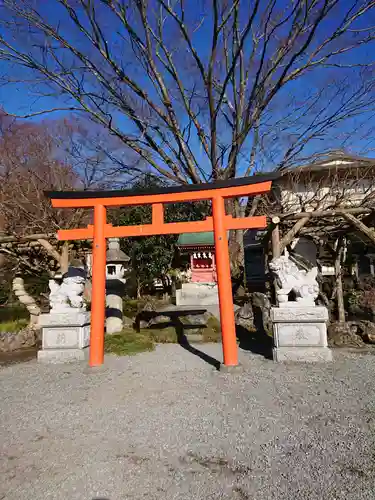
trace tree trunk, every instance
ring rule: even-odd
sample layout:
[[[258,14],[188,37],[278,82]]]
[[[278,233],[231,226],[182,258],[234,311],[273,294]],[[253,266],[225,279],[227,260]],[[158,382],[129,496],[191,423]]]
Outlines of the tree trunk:
[[[280,248],[280,239],[279,222],[280,222],[279,218],[273,218],[272,221],[275,224],[271,234],[272,252],[272,258],[276,258],[280,257],[281,253]]]
[[[170,286],[169,285],[169,281],[167,276],[164,275],[160,277],[162,283],[163,289],[163,297],[166,293],[168,294]]]
[[[361,221],[356,217],[350,213],[342,212],[341,215],[357,229],[365,235],[366,235],[369,240],[373,243],[375,244],[375,233],[374,229],[367,226]]]
[[[244,266],[244,260],[245,256],[244,247],[244,229],[240,229],[236,231],[236,240],[239,246],[239,251],[240,265]],[[241,206],[239,200],[235,198],[234,208],[235,206],[235,216],[236,218],[240,218],[245,216],[245,212],[246,206]]]
[[[63,276],[66,272],[67,273],[69,265],[69,242],[65,241],[63,245],[61,252],[60,259],[60,271]]]
[[[282,239],[280,243],[280,255],[284,250],[294,239],[298,234],[300,230],[304,227],[311,217],[311,215],[309,215],[304,217],[297,221],[294,225]]]
[[[228,240],[230,257],[231,271],[232,277],[238,277],[242,273],[241,269],[244,265],[244,230],[230,230]],[[241,217],[242,215],[241,207],[237,199],[226,199],[226,213],[233,216],[235,218]]]
[[[342,258],[344,250],[345,243],[342,237],[338,241],[336,253],[335,264],[336,293],[337,300],[338,320],[341,323],[345,323],[345,313],[344,300],[342,278]]]
[[[0,214],[0,236],[4,235],[5,223],[5,218],[3,214]],[[4,267],[3,266],[5,262],[5,256],[2,254],[0,254],[0,267]]]
[[[176,292],[177,286],[176,287],[177,280],[176,276],[172,275],[171,280],[171,296],[174,297],[176,296]]]
[[[12,283],[12,289],[14,293],[17,297],[21,304],[25,305],[27,309],[30,314],[30,327],[36,327],[38,323],[39,316],[41,312],[40,308],[37,304],[34,298],[29,295],[26,291],[24,285],[24,280],[20,277],[15,277]]]
[[[59,271],[63,276],[67,272],[69,265],[69,242],[64,242],[61,253],[60,255],[59,251],[49,241],[43,238],[39,238],[37,241],[47,252],[47,253],[57,261],[59,265]]]

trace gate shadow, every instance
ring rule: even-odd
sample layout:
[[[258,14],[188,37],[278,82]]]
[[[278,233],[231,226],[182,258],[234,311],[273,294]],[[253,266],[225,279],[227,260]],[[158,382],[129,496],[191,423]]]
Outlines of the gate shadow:
[[[190,310],[170,311],[162,311],[158,312],[150,311],[143,311],[137,315],[134,326],[137,332],[140,332],[140,325],[141,321],[148,321],[159,316],[163,316],[168,317],[170,321],[156,324],[149,327],[150,330],[155,329],[161,329],[171,327],[175,329],[178,344],[185,350],[198,357],[213,367],[217,370],[220,370],[220,361],[197,348],[191,345],[186,335],[187,330],[195,330],[207,326],[201,323],[193,324],[186,324],[181,321],[181,318],[187,316],[196,316],[204,314],[208,309],[194,309]]]
[[[260,355],[267,359],[272,360],[273,338],[269,335],[267,333],[264,326],[262,310],[258,307],[253,306],[254,322],[255,330],[250,330],[240,325],[236,325],[236,334],[239,342],[239,346],[242,350],[251,352],[255,354]]]
[[[255,354],[263,356],[266,359],[273,360],[272,352],[273,344],[273,339],[264,332],[258,331],[260,330],[251,331],[240,325],[236,325],[236,333],[238,341],[238,345],[242,350],[251,352]]]

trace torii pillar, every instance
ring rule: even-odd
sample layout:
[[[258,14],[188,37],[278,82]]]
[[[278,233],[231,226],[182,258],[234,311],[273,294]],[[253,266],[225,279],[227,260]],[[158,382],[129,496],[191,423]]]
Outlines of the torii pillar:
[[[106,238],[160,235],[214,231],[216,264],[219,298],[223,353],[223,365],[227,370],[238,366],[238,350],[236,338],[227,230],[265,228],[267,224],[265,216],[241,218],[233,218],[225,212],[225,198],[259,195],[270,191],[275,176],[271,174],[221,181],[215,183],[162,188],[158,190],[137,192],[124,190],[110,191],[76,191],[64,192],[58,191],[46,193],[55,208],[94,208],[94,224],[86,228],[57,231],[59,240],[74,240],[93,239],[93,271],[91,319],[90,353],[89,366],[94,367],[102,365],[104,361],[105,290],[106,248]],[[170,223],[164,223],[164,203],[192,202],[200,200],[212,200],[212,216],[201,221]],[[106,222],[106,207],[144,205],[152,205],[152,223],[147,225],[114,227]]]

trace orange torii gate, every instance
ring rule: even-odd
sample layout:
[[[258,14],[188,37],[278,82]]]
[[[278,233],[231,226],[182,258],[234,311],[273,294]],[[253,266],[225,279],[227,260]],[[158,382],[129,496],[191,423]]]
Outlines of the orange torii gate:
[[[76,240],[93,239],[93,256],[90,355],[89,363],[91,367],[102,365],[104,360],[105,289],[106,246],[106,238],[160,235],[214,231],[215,246],[223,351],[224,366],[233,367],[238,365],[238,357],[235,328],[228,244],[227,230],[236,229],[266,228],[266,216],[235,218],[226,214],[224,200],[227,198],[257,195],[270,191],[274,175],[270,174],[204,184],[168,187],[157,190],[136,192],[127,190],[99,191],[55,191],[46,193],[55,208],[94,208],[94,224],[83,229],[58,230],[58,240]],[[198,201],[199,200],[212,200],[212,216],[201,221],[168,223],[164,223],[164,204],[169,203]],[[116,206],[145,205],[152,205],[152,224],[114,227],[106,222],[106,208]]]

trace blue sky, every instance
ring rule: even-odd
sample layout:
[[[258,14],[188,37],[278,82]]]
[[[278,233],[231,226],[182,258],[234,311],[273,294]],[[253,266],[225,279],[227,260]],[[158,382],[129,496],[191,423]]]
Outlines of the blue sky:
[[[375,145],[371,143],[373,135],[372,127],[374,122],[373,116],[371,112],[365,115],[355,117],[341,124],[330,136],[313,141],[305,150],[305,154],[316,152],[327,147],[330,142],[333,147],[347,146],[353,152],[359,153],[366,149],[370,150],[366,154],[375,157],[375,152],[371,150]],[[7,112],[20,115],[55,107],[63,107],[68,104],[66,98],[62,99],[58,94],[54,97],[42,97],[38,95],[40,87],[34,83],[14,83],[10,85],[4,85],[0,87],[0,104]],[[303,102],[309,92],[313,92],[322,87],[327,95],[329,91],[329,83],[334,77],[334,69],[311,72],[308,78],[301,79],[291,83],[285,91],[281,93],[271,112],[271,123],[275,123],[288,112],[288,106],[292,98],[297,102]],[[206,9],[204,22],[196,32],[194,36],[194,43],[203,59],[208,53],[211,41],[212,23]],[[373,60],[374,45],[363,47],[345,59],[346,63],[360,63],[365,64]],[[55,1],[42,2],[43,13],[53,23],[61,17]],[[268,138],[265,142],[265,149],[276,148],[276,143],[281,152],[284,147],[277,130],[272,131],[272,126]],[[114,27],[104,15],[101,19],[103,29],[107,31],[110,42],[115,47],[118,40]],[[19,75],[19,70],[9,64],[2,63],[0,67],[1,74],[16,79]],[[206,163],[206,158],[199,146],[198,140],[192,140],[192,148],[199,162]],[[186,22],[191,22],[203,13],[203,8],[198,6],[198,9],[189,9],[187,13],[188,18]],[[336,17],[341,11],[337,11],[326,22],[319,36],[325,36],[324,30],[329,31],[335,22]],[[113,116],[118,120],[119,126],[128,132],[130,124],[116,111]],[[138,71],[137,75],[138,81],[146,86],[149,92],[153,91],[148,81]],[[246,157],[242,162],[239,169],[239,175],[243,174],[247,167]],[[288,132],[288,137],[292,134],[298,135],[300,128],[296,125],[295,129]],[[274,168],[271,160],[266,160],[263,168]],[[243,1],[244,7],[242,13],[244,23],[246,20],[246,1]],[[53,113],[53,118],[65,116],[66,112]],[[341,2],[341,9],[346,8],[349,2],[346,0]],[[352,78],[355,85],[354,72],[348,71],[348,78]],[[279,0],[280,8],[287,4],[286,0]],[[343,137],[348,138],[353,133],[354,139],[344,142]],[[29,78],[32,74],[23,70],[22,75]],[[364,19],[362,24],[371,20]],[[320,114],[328,110],[321,109]],[[75,36],[71,31],[68,36]],[[135,72],[134,65],[131,70]],[[38,120],[43,118],[34,118]]]

